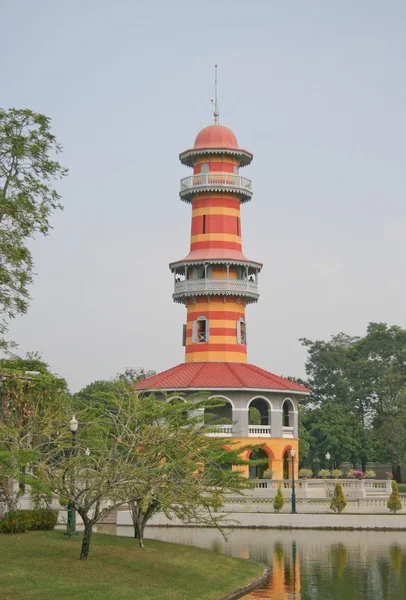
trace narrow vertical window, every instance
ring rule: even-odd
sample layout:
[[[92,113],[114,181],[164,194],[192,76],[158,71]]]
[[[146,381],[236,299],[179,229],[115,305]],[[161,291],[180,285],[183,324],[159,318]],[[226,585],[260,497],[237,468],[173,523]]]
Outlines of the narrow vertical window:
[[[197,320],[193,321],[192,326],[192,343],[207,343],[209,340],[209,320],[207,320],[205,316],[200,316]]]
[[[240,235],[240,228],[239,217],[236,217],[236,221],[237,235]]]
[[[245,322],[243,318],[240,318],[238,322],[237,320],[236,326],[237,324],[237,343],[240,344],[246,345],[246,327]]]
[[[203,215],[203,234],[207,233],[206,232],[206,215]]]

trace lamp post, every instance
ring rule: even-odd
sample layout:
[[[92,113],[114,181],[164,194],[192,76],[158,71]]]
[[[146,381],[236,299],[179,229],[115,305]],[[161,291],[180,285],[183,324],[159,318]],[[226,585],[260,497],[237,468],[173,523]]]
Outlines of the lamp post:
[[[296,514],[296,501],[295,490],[294,469],[294,464],[295,450],[292,448],[290,451],[291,458],[292,462],[292,486],[291,507],[291,512],[292,514]]]
[[[76,530],[76,511],[72,505],[69,500],[67,511],[67,530],[64,535],[72,536],[76,536],[79,534]],[[75,453],[76,439],[76,435],[78,427],[78,422],[74,415],[73,415],[71,420],[69,422],[69,427],[72,434],[71,450],[71,454],[74,455]]]
[[[325,457],[328,462],[328,469],[330,472],[330,460],[331,456],[329,452],[328,451],[325,455]]]

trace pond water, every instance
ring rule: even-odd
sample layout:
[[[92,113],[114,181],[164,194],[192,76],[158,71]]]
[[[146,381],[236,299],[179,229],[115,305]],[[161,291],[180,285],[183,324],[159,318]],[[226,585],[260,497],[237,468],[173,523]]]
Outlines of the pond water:
[[[245,600],[392,600],[406,600],[406,533],[399,532],[275,530],[259,529],[238,529],[230,533],[226,542],[217,530],[205,528],[149,527],[146,534],[147,538],[202,547],[238,557],[250,558],[268,565],[271,570],[270,580],[262,589],[245,596]],[[117,535],[133,535],[130,527],[117,527]]]

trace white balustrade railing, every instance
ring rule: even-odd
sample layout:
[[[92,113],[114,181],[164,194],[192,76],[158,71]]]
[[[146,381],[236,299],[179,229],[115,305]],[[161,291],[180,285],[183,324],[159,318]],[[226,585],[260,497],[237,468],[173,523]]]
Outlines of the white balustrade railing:
[[[191,280],[176,281],[175,283],[174,290],[175,294],[188,294],[210,292],[217,292],[242,293],[247,292],[253,294],[258,294],[258,283],[247,279],[189,279]]]
[[[269,426],[249,425],[249,437],[270,437],[271,435],[271,426]]]
[[[231,173],[219,172],[211,172],[213,173],[199,174],[190,176],[182,179],[180,183],[180,190],[181,194],[192,190],[197,187],[199,188],[222,187],[244,190],[249,193],[252,193],[252,183],[250,179],[239,175],[235,175]]]
[[[208,436],[215,437],[231,437],[232,435],[232,424],[224,424],[220,425],[215,425],[215,431],[212,432],[207,434]]]

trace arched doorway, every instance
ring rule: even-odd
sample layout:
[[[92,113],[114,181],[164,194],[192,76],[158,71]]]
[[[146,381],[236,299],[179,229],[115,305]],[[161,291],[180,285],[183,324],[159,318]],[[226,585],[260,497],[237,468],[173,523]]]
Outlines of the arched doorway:
[[[260,464],[249,464],[249,478],[256,478],[261,479],[265,470],[271,467],[270,463],[270,459],[266,451],[260,448],[258,449],[253,449],[249,457],[249,461],[266,460],[268,461]]]

